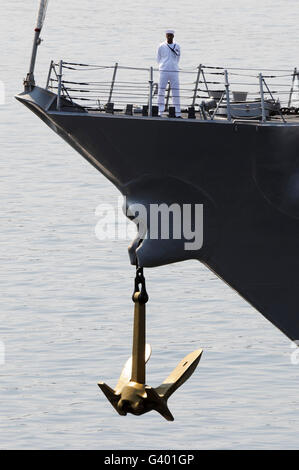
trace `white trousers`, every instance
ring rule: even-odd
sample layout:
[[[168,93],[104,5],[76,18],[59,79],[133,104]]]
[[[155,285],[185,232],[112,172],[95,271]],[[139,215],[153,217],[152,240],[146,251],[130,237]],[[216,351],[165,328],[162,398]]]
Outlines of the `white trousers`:
[[[173,71],[169,72],[165,71],[160,71],[160,79],[158,93],[158,100],[159,114],[165,111],[165,92],[168,82],[170,82],[171,91],[172,95],[172,101],[176,111],[176,116],[180,116],[181,114],[180,100],[179,77],[179,72]]]

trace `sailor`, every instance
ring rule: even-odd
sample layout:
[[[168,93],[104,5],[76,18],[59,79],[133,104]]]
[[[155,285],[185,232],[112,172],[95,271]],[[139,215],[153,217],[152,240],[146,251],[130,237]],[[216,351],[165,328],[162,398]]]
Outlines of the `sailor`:
[[[172,98],[176,113],[176,117],[181,117],[180,99],[179,80],[179,66],[178,68],[180,57],[180,46],[174,42],[174,30],[169,29],[165,31],[166,35],[166,41],[159,45],[157,56],[157,61],[159,65],[160,75],[158,98],[159,116],[165,110],[165,92],[167,84],[169,81],[172,92]]]

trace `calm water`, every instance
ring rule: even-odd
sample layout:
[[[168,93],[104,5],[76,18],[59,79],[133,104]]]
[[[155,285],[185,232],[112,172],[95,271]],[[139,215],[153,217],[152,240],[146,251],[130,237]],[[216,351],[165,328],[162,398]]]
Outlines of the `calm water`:
[[[195,374],[168,402],[176,420],[170,424],[154,412],[142,417],[119,417],[95,385],[99,379],[115,385],[123,364],[130,353],[132,310],[131,296],[134,272],[129,264],[126,241],[98,241],[93,232],[96,224],[95,209],[102,202],[116,202],[119,193],[108,181],[32,114],[14,100],[13,95],[21,90],[23,78],[28,68],[37,0],[1,0],[0,11],[1,80],[6,84],[6,104],[0,106],[1,172],[1,243],[0,248],[1,276],[1,321],[0,340],[6,345],[6,362],[0,368],[0,448],[79,449],[160,449],[298,448],[299,418],[299,365],[290,364],[290,341],[222,282],[197,262],[192,261],[146,271],[150,298],[148,306],[148,338],[154,349],[148,368],[148,384],[157,386],[185,354],[199,347],[205,348],[203,358]],[[299,6],[298,0],[188,0],[174,4],[171,0],[106,1],[50,0],[37,69],[39,84],[45,83],[50,58],[112,65],[117,59],[121,64],[147,66],[154,62],[157,44],[162,41],[164,27],[174,27],[183,52],[182,66],[209,64],[292,68],[297,65]]]

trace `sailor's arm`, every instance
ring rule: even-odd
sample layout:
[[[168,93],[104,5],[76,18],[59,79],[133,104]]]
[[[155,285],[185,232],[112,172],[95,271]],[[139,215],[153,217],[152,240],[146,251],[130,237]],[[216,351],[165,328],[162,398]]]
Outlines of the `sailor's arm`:
[[[160,45],[157,52],[157,57],[156,59],[158,64],[160,64],[162,56],[161,55],[161,45]]]

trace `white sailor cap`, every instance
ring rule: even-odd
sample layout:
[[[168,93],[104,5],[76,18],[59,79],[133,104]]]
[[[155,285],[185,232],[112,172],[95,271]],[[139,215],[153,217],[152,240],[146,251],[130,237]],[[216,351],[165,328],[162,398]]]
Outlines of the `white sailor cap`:
[[[167,34],[171,34],[174,35],[175,33],[176,32],[172,29],[168,29],[164,32]]]

